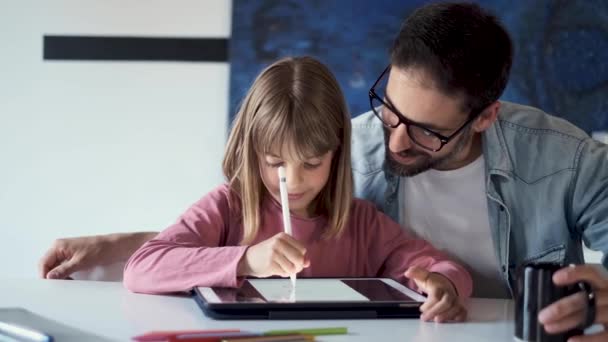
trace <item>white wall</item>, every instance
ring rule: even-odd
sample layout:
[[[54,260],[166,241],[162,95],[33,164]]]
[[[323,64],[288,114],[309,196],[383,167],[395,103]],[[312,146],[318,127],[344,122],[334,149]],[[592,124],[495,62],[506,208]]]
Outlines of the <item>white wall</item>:
[[[43,34],[229,37],[231,22],[231,0],[112,0],[68,1],[0,0],[0,6],[0,187],[0,265],[4,277],[37,277],[37,261],[55,238],[60,237],[134,230],[163,229],[199,197],[222,181],[220,164],[227,130],[228,88],[228,63],[126,62],[42,61]]]
[[[0,266],[4,277],[35,277],[37,261],[55,238],[135,230],[158,230],[167,226],[196,199],[222,181],[220,165],[227,127],[228,87],[228,65],[223,63],[119,62],[86,62],[42,61],[43,34],[67,34],[208,37],[229,37],[231,24],[231,0],[63,0],[45,1],[23,0],[0,0],[0,178]],[[599,262],[600,253],[591,253],[587,255],[594,262]]]

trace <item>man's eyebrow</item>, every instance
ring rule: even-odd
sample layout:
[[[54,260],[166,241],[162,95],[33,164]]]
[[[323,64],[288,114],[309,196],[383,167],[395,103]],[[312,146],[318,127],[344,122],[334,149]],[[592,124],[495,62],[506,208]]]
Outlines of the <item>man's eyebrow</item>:
[[[433,131],[450,131],[454,129],[452,128],[448,128],[436,126],[435,124],[419,122],[406,117],[402,112],[398,110],[388,95],[389,94],[385,94],[385,96],[386,100],[393,110],[396,110],[400,114],[413,123]]]

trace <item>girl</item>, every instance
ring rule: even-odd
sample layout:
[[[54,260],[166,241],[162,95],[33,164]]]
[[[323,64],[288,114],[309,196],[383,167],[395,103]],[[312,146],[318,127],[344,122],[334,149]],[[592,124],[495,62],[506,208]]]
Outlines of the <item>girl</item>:
[[[352,179],[350,163],[350,119],[343,96],[335,78],[323,64],[309,57],[283,59],[269,66],[256,79],[243,102],[229,137],[223,163],[223,170],[228,182],[216,188],[196,203],[171,226],[136,251],[129,260],[124,270],[124,284],[131,291],[146,293],[165,293],[189,290],[196,286],[237,287],[244,277],[288,276],[296,272],[301,277],[389,277],[427,294],[429,298],[422,307],[422,319],[439,321],[464,320],[466,312],[460,302],[471,294],[471,278],[464,268],[449,260],[425,241],[414,239],[406,234],[399,225],[380,212],[369,202],[352,198]],[[277,169],[280,165],[286,168],[293,237],[283,233]]]

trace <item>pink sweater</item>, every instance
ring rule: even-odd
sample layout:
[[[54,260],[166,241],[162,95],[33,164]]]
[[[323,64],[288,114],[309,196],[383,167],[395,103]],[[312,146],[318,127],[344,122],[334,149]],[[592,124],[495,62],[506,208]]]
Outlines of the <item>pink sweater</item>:
[[[237,287],[240,282],[237,272],[237,266],[249,246],[239,245],[243,232],[239,210],[229,208],[229,187],[223,184],[206,195],[181,216],[177,222],[146,243],[130,257],[124,272],[124,284],[130,291],[155,294],[186,291],[198,286]],[[418,266],[444,275],[452,281],[461,297],[465,298],[470,296],[472,289],[471,277],[465,268],[450,260],[424,240],[412,238],[395,222],[375,208],[373,204],[364,200],[354,199],[348,224],[339,238],[325,239],[320,238],[328,221],[325,217],[305,218],[291,215],[293,236],[306,246],[311,265],[299,273],[297,277],[386,277],[394,279],[416,290],[414,282],[405,278],[404,273],[409,267]],[[266,198],[261,207],[261,226],[252,246],[271,237],[283,230],[281,207],[272,198]]]

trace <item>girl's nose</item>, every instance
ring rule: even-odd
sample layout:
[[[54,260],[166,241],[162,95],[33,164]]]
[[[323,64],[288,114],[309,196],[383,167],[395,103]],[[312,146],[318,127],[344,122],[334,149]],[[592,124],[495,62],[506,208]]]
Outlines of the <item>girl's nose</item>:
[[[296,188],[302,183],[303,179],[302,180],[302,175],[301,168],[298,166],[287,165],[286,169],[286,173],[288,189],[289,190]]]

